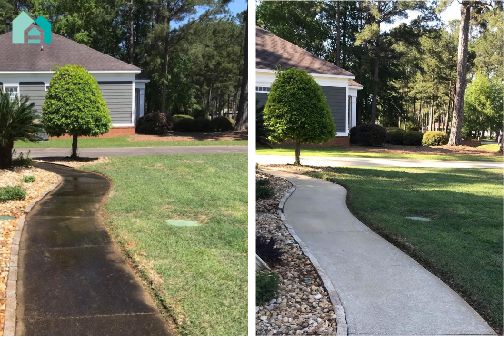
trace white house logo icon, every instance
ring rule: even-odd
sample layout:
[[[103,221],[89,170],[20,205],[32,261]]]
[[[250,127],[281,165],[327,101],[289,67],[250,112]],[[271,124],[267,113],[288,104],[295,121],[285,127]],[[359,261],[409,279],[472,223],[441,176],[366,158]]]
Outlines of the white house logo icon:
[[[51,24],[47,19],[42,16],[37,17],[34,21],[26,12],[22,12],[12,21],[12,42],[15,44],[23,44],[27,42],[29,44],[51,44],[52,40]]]

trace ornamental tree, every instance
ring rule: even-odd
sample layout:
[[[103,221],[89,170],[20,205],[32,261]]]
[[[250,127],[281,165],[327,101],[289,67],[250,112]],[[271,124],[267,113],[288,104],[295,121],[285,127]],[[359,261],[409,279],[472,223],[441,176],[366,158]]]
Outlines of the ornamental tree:
[[[77,158],[77,140],[79,136],[97,136],[108,132],[111,126],[111,118],[106,104],[96,80],[84,67],[77,65],[65,65],[57,70],[50,82],[50,86],[46,95],[42,110],[43,110],[42,119],[46,132],[52,136],[60,136],[66,134],[72,135],[73,139],[72,144],[72,158]]]
[[[335,136],[335,127],[327,101],[320,87],[311,75],[299,69],[292,68],[278,73],[270,91],[264,110],[264,124],[268,132],[268,139],[273,142],[293,141],[295,145],[295,165],[300,165],[300,159],[301,143],[321,143]]]

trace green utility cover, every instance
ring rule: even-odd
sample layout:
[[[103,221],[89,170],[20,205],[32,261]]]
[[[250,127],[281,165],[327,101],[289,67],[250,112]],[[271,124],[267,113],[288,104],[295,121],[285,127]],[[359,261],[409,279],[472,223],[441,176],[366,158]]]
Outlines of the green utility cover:
[[[194,227],[202,225],[198,223],[198,222],[190,220],[166,220],[166,223],[171,226],[180,227]]]
[[[405,217],[408,219],[418,221],[427,222],[431,221],[431,219],[423,217],[413,216],[409,217]]]
[[[15,217],[6,215],[0,215],[0,221],[5,220],[12,220],[16,219]]]

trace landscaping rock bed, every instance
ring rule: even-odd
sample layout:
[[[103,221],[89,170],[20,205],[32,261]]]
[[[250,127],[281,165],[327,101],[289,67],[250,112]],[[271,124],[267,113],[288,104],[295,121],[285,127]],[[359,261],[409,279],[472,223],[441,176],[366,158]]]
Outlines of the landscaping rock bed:
[[[4,202],[0,203],[0,215],[12,216],[15,219],[9,220],[0,220],[0,333],[3,334],[5,318],[6,290],[7,279],[9,272],[9,264],[11,257],[11,251],[12,243],[19,217],[23,215],[27,206],[38,200],[48,192],[55,188],[59,183],[61,178],[57,174],[37,168],[31,167],[28,168],[20,167],[12,171],[6,170],[0,170],[0,187],[11,186],[21,186],[26,192],[26,196],[25,200],[17,200]],[[36,180],[28,183],[22,181],[24,176],[33,176]]]
[[[276,242],[276,247],[282,251],[281,262],[271,267],[272,271],[278,274],[280,281],[278,294],[276,298],[262,306],[256,307],[256,335],[336,335],[336,318],[331,301],[316,270],[307,256],[304,255],[300,247],[287,230],[278,213],[278,204],[286,191],[293,186],[287,181],[259,171],[256,178],[269,180],[271,186],[274,190],[274,195],[271,199],[257,200],[256,205],[256,228],[257,234],[267,239],[274,238]]]

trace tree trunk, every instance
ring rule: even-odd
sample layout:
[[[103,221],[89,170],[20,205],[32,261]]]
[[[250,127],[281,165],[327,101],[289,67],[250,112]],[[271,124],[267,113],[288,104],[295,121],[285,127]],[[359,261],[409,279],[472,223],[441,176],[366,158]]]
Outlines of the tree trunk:
[[[301,165],[300,161],[301,143],[298,141],[296,141],[295,146],[295,160],[294,165],[298,165],[297,166]]]
[[[5,145],[0,147],[0,169],[8,169],[12,167],[13,146],[14,144],[13,142],[9,142]]]
[[[165,17],[164,22],[164,27],[166,31],[164,39],[164,49],[163,72],[163,81],[161,87],[161,112],[168,117],[170,117],[167,107],[168,82],[169,62],[169,21],[167,17]]]
[[[461,19],[459,35],[457,68],[457,78],[455,100],[454,104],[455,108],[453,116],[452,125],[448,145],[452,146],[461,145],[461,133],[463,122],[464,95],[466,86],[466,72],[468,48],[468,37],[471,5],[469,1],[463,1],[461,8]]]
[[[73,135],[72,146],[72,153],[71,158],[77,158],[77,143],[78,137],[77,135]]]
[[[240,91],[238,109],[237,115],[236,119],[235,130],[243,130],[246,123],[247,114],[245,113],[247,97],[248,70],[248,19],[246,15],[245,18],[244,23],[245,27],[245,32],[243,42],[243,56],[242,75],[242,79],[240,85]]]
[[[336,14],[335,23],[336,27],[335,48],[335,63],[337,66],[341,66],[341,33],[340,16],[341,18],[340,9],[340,1],[336,1]]]
[[[134,65],[135,45],[134,39],[135,33],[135,29],[134,31],[135,26],[134,21],[135,16],[134,9],[134,0],[131,0],[130,4],[129,23],[129,63]]]
[[[373,85],[373,91],[371,109],[371,124],[375,124],[376,123],[377,103],[378,80],[379,80],[378,75],[379,68],[378,61],[378,56],[375,62],[374,66]]]

